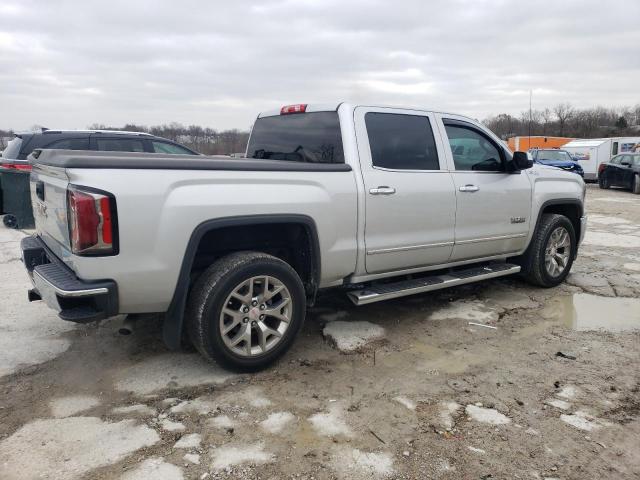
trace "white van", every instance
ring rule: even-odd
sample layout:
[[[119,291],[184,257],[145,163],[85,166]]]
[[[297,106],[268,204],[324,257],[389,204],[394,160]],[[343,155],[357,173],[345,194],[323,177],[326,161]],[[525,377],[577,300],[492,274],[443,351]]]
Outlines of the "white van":
[[[568,151],[583,168],[585,180],[597,180],[598,167],[600,163],[607,162],[614,156],[620,153],[631,152],[640,145],[640,137],[610,137],[612,138],[589,139],[582,139],[574,140],[564,145],[562,149]]]

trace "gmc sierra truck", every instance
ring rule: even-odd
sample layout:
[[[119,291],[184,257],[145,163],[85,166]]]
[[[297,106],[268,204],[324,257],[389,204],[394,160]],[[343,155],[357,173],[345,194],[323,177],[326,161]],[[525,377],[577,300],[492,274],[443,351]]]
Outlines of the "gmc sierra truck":
[[[292,105],[257,116],[244,158],[37,149],[32,155],[31,188],[37,234],[22,240],[22,258],[35,287],[28,292],[30,300],[44,300],[63,320],[89,322],[121,314],[163,314],[163,338],[173,350],[189,340],[204,356],[232,369],[247,370],[261,369],[285,353],[302,326],[306,310],[321,289],[341,288],[356,306],[517,273],[542,288],[559,285],[569,273],[587,224],[583,206],[586,186],[580,176],[544,165],[533,165],[524,152],[510,153],[503,142],[478,122],[464,116],[420,109],[394,108],[342,103],[335,105]]]

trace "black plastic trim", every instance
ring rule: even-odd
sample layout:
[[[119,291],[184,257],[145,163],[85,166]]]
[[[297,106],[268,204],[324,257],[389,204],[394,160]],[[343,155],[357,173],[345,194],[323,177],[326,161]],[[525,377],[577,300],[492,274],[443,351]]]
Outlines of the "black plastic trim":
[[[565,205],[569,204],[577,206],[579,210],[579,219],[584,216],[584,207],[583,202],[577,199],[573,198],[562,198],[560,199],[556,199],[548,200],[541,205],[538,212],[538,216],[536,221],[535,228],[533,231],[533,235],[536,232],[540,222],[545,209],[550,206],[555,205]],[[581,231],[576,231],[576,242],[580,237]],[[575,255],[577,256],[579,245],[576,245],[576,250]]]
[[[302,224],[310,235],[312,246],[313,277],[312,282],[315,291],[310,293],[315,295],[319,284],[321,269],[319,239],[315,222],[309,216],[297,214],[276,214],[274,215],[257,215],[230,217],[208,220],[198,225],[193,232],[187,245],[172,300],[166,313],[163,326],[163,339],[168,348],[176,350],[181,347],[183,320],[190,283],[190,274],[198,247],[205,234],[214,230],[227,227],[267,224],[286,223]]]
[[[47,282],[61,290],[72,291],[106,288],[108,292],[94,295],[84,295],[80,297],[57,297],[61,310],[58,315],[61,319],[79,323],[85,323],[110,317],[118,314],[118,290],[115,281],[107,279],[103,280],[89,281],[79,279],[74,272],[53,254],[38,236],[32,236],[21,239],[22,260],[29,275],[32,278],[34,270]],[[41,294],[32,288],[29,292],[29,300],[36,300]]]
[[[46,165],[62,168],[115,169],[185,170],[262,171],[317,172],[352,172],[351,166],[344,163],[310,163],[276,160],[257,160],[253,159],[206,156],[120,152],[106,152],[67,150],[43,150],[37,155],[38,148],[29,158],[31,163]]]

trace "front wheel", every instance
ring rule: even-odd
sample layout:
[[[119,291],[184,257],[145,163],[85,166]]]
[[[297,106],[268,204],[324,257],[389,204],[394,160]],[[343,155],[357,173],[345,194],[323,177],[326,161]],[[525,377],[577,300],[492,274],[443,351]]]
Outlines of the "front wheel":
[[[205,357],[233,370],[246,371],[255,371],[266,367],[287,351],[303,324],[306,310],[306,298],[303,284],[296,272],[285,262],[270,255],[258,252],[236,252],[220,259],[210,266],[197,280],[189,296],[186,315],[188,333],[192,343]]]
[[[598,180],[599,186],[601,189],[609,189],[610,187],[610,183],[608,179],[604,176],[600,176]]]
[[[534,234],[529,247],[521,259],[522,273],[526,280],[536,285],[544,287],[554,287],[563,282],[569,273],[575,256],[577,245],[574,227],[567,217],[557,214],[543,214],[539,224]]]
[[[632,192],[635,194],[640,194],[640,176],[639,174],[635,174],[633,179],[632,186]]]

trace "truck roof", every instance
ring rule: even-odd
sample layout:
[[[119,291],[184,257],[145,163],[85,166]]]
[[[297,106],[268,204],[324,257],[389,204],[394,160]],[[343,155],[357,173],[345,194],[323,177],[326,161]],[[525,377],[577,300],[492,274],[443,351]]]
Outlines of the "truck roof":
[[[584,140],[575,140],[567,143],[561,148],[574,147],[595,147],[599,146],[603,144],[610,139],[586,139]]]

